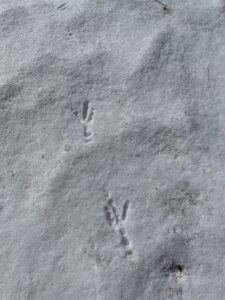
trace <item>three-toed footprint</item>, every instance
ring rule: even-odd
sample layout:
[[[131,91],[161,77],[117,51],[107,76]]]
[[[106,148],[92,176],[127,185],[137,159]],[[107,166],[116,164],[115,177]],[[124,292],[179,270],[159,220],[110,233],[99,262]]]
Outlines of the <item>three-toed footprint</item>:
[[[127,216],[129,205],[129,200],[125,201],[122,212],[121,217],[116,207],[112,198],[111,194],[108,192],[106,196],[107,203],[104,207],[104,209],[105,217],[109,225],[114,228],[115,231],[120,233],[119,234],[121,239],[121,245],[124,247],[125,251],[125,255],[128,256],[133,254],[130,241],[127,235],[125,227],[125,222],[127,218]]]
[[[93,106],[91,106],[89,101],[85,101],[83,104],[82,116],[80,117],[78,112],[77,111],[73,113],[78,117],[78,118],[80,122],[83,127],[83,134],[85,142],[89,142],[93,141],[93,126],[95,110]]]

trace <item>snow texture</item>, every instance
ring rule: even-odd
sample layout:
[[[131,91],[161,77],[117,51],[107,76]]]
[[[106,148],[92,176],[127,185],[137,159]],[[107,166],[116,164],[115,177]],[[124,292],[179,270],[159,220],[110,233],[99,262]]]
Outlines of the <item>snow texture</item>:
[[[165,0],[161,2],[153,0],[0,0],[0,201],[0,300],[218,300],[225,299],[225,45],[225,0]]]

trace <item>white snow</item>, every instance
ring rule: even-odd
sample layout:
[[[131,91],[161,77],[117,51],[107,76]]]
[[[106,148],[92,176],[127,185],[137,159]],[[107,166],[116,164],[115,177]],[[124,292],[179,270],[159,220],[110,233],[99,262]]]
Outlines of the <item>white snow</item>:
[[[225,0],[164,0],[167,9],[153,0],[72,0],[68,1],[0,0],[0,171],[0,299],[5,300],[181,300],[224,300],[225,256],[225,207],[224,203],[225,171]]]

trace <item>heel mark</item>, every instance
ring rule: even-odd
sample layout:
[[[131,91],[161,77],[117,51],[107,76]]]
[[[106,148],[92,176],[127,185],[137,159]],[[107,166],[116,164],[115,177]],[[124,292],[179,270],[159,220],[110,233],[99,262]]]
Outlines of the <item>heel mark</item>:
[[[129,256],[133,255],[133,251],[130,249],[125,251],[125,256]]]
[[[121,244],[124,246],[128,246],[130,244],[129,240],[126,236],[122,236],[121,239]]]
[[[92,133],[88,131],[88,129],[87,125],[84,125],[84,137],[86,138],[90,138],[92,135]]]

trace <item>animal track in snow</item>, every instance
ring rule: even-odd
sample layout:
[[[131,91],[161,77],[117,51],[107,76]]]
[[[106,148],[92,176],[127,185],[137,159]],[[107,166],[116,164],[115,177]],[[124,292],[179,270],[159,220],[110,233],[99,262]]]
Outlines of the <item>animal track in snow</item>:
[[[74,112],[73,113],[78,119],[83,127],[83,134],[85,142],[88,142],[86,143],[93,141],[93,124],[94,120],[95,110],[93,106],[91,106],[89,101],[85,101],[83,104],[83,107],[81,117],[78,111],[73,111],[72,106],[70,110]]]
[[[89,101],[85,101],[83,104],[82,118],[81,119],[79,118],[83,127],[83,134],[86,142],[91,142],[93,139],[93,131],[92,126],[93,124],[95,111],[93,107],[91,106]]]
[[[110,226],[114,228],[115,231],[119,233],[121,240],[121,244],[124,248],[125,252],[125,256],[129,256],[133,254],[130,241],[127,235],[125,227],[125,222],[127,218],[128,210],[129,206],[129,202],[128,200],[124,202],[122,213],[122,218],[120,215],[115,205],[111,195],[110,193],[107,193],[106,197],[107,203],[104,207],[104,211],[106,220]]]

